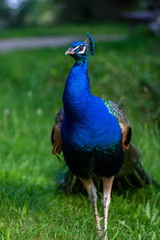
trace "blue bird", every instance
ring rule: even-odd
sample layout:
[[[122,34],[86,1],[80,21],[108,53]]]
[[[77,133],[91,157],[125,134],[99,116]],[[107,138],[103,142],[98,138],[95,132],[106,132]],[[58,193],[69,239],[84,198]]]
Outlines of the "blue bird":
[[[122,166],[125,152],[129,147],[131,138],[131,129],[129,121],[123,109],[116,103],[109,100],[104,101],[92,94],[90,88],[90,84],[87,70],[88,68],[88,53],[94,54],[94,43],[92,37],[87,33],[88,38],[85,42],[77,41],[72,43],[64,55],[69,55],[75,59],[75,63],[71,69],[66,81],[63,97],[63,107],[59,112],[52,132],[53,146],[53,154],[57,155],[63,150],[64,159],[69,168],[83,183],[88,193],[90,199],[93,205],[97,231],[97,239],[102,236],[107,240],[107,222],[112,186],[114,178]],[[102,202],[104,211],[103,228],[100,225],[100,219],[98,215],[97,204],[97,191],[92,179],[93,173],[103,178],[103,191]]]

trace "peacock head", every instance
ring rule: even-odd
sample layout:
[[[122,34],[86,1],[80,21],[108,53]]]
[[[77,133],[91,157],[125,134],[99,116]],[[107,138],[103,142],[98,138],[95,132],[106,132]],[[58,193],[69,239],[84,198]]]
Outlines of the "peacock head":
[[[71,56],[77,61],[85,61],[88,57],[88,51],[90,51],[92,56],[94,55],[94,42],[91,36],[87,33],[87,37],[89,37],[84,42],[80,41],[76,41],[71,44],[69,48],[65,53],[65,55],[69,54]]]

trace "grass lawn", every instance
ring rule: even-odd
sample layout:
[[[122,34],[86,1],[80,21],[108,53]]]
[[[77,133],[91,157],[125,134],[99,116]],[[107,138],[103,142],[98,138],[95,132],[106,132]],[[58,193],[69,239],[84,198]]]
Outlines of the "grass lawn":
[[[53,49],[29,50],[8,52],[0,55],[0,130],[0,230],[0,239],[30,239],[43,239],[70,240],[74,239],[87,240],[95,239],[95,224],[91,205],[87,197],[80,193],[76,195],[68,195],[56,192],[57,186],[55,176],[63,164],[58,162],[56,158],[51,154],[52,148],[50,141],[50,135],[53,123],[57,112],[62,105],[62,96],[66,77],[73,63],[73,59],[64,55],[66,48]],[[160,139],[159,123],[160,119],[160,96],[159,92],[160,86],[160,59],[159,55],[160,49],[159,40],[147,33],[143,35],[138,35],[122,42],[106,43],[95,43],[95,56],[89,58],[89,75],[91,83],[92,92],[101,97],[116,101],[125,109],[129,117],[133,131],[133,142],[142,150],[142,162],[145,169],[156,180],[160,183],[160,149],[159,145]],[[160,240],[160,190],[150,186],[142,189],[135,189],[120,193],[113,192],[109,215],[108,235],[110,240]],[[99,197],[98,206],[102,215],[101,197]]]
[[[67,35],[78,34],[82,35],[82,33],[84,33],[88,32],[91,34],[110,34],[125,33],[125,32],[127,28],[127,24],[117,23],[118,22],[112,23],[110,23],[106,22],[108,23],[94,24],[90,24],[86,25],[80,24],[76,25],[72,24],[65,24],[50,26],[38,26],[26,27],[7,29],[1,30],[0,34],[0,38],[20,37],[45,36]]]

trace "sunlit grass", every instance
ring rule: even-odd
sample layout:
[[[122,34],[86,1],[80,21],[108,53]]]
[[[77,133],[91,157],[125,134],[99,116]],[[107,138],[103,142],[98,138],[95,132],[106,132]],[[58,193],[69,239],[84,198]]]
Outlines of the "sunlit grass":
[[[0,54],[0,116],[0,167],[0,239],[50,239],[67,240],[76,239],[89,240],[94,239],[95,233],[94,218],[91,205],[87,197],[81,194],[73,195],[66,195],[56,191],[57,186],[55,177],[57,172],[63,163],[59,163],[51,154],[52,149],[50,141],[50,134],[56,113],[62,105],[62,96],[66,77],[73,63],[73,59],[64,56],[65,48],[55,49],[16,51]],[[160,164],[159,160],[160,152],[159,143],[160,139],[159,122],[159,83],[160,70],[159,65],[159,40],[146,36],[115,43],[96,43],[95,48],[95,56],[89,58],[89,74],[92,92],[101,97],[111,99],[121,104],[128,114],[133,130],[133,141],[140,149],[142,153],[142,162],[147,172],[160,183]],[[109,215],[109,239],[138,240],[160,240],[160,234],[160,196],[159,189],[152,187],[146,187],[142,189],[129,190],[120,194],[113,192]],[[103,213],[100,196],[98,202],[101,216]]]

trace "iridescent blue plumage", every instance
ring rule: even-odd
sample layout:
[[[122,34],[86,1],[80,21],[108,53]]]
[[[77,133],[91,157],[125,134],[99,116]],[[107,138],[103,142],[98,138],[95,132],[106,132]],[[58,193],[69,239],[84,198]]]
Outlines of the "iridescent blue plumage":
[[[117,173],[121,166],[123,158],[123,151],[121,142],[122,136],[120,127],[117,118],[110,114],[107,107],[101,99],[91,94],[89,80],[87,71],[88,65],[88,54],[87,50],[82,54],[78,54],[84,50],[77,48],[79,46],[87,47],[83,42],[75,42],[71,44],[70,49],[76,49],[73,54],[69,54],[74,57],[76,61],[69,74],[66,83],[63,98],[65,116],[63,121],[61,130],[64,156],[67,164],[74,174],[84,178],[88,178],[95,172],[102,176],[110,177]]]

